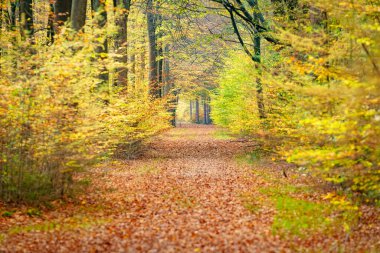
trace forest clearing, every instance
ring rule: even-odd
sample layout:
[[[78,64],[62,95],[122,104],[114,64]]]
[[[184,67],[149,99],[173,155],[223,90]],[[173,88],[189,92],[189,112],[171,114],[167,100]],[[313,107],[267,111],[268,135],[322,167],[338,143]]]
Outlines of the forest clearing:
[[[45,0],[0,0],[0,252],[380,252],[380,2],[375,0]]]

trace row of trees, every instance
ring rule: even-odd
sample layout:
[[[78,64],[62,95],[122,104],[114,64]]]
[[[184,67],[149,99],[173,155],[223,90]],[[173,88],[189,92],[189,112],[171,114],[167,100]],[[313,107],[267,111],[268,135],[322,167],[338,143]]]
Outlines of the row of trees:
[[[143,140],[167,128],[173,120],[176,98],[173,86],[174,79],[170,77],[169,53],[170,41],[164,38],[164,19],[158,10],[163,3],[156,1],[105,1],[97,0],[17,1],[1,1],[0,72],[0,196],[4,201],[42,201],[59,197],[73,190],[73,173],[101,159],[106,159],[116,153],[124,157],[129,155],[136,145]]]
[[[129,146],[166,128],[169,117],[175,113],[176,96],[179,91],[183,99],[190,101],[209,101],[212,93],[211,109],[205,103],[206,121],[210,111],[214,122],[240,134],[253,135],[259,132],[271,139],[262,142],[289,161],[304,167],[313,168],[328,180],[338,184],[355,193],[361,192],[370,201],[379,197],[378,153],[379,115],[379,76],[378,49],[379,35],[378,4],[362,0],[357,3],[342,1],[337,5],[325,0],[314,1],[276,0],[269,1],[247,0],[156,0],[90,1],[83,0],[61,1],[2,0],[1,4],[0,69],[0,135],[1,197],[8,200],[21,200],[30,191],[35,199],[42,188],[49,197],[64,192],[70,184],[72,171],[98,158]],[[200,121],[199,111],[193,120]],[[191,114],[197,111],[196,102]]]
[[[262,1],[252,0],[241,1],[218,0],[212,1],[223,7],[222,12],[229,16],[236,35],[244,53],[234,50],[225,58],[225,70],[219,74],[219,84],[212,102],[212,115],[214,122],[228,128],[237,133],[259,137],[256,133],[261,133],[264,138],[262,144],[275,151],[287,161],[312,170],[333,184],[339,186],[352,196],[358,196],[367,201],[379,203],[380,194],[379,159],[379,142],[377,137],[380,133],[379,112],[380,73],[379,68],[379,34],[378,3],[371,1],[342,1],[335,3],[326,0],[312,1]]]

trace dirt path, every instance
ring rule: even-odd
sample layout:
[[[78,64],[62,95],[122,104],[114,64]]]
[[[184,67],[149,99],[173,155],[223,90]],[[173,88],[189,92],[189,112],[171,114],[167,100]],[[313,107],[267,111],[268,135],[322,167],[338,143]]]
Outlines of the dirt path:
[[[301,177],[295,176],[290,179],[284,179],[278,165],[267,161],[250,165],[244,162],[240,163],[238,157],[254,147],[254,143],[215,138],[215,127],[190,127],[174,129],[153,141],[141,157],[133,160],[108,163],[94,169],[87,176],[92,182],[87,194],[74,203],[57,203],[53,210],[44,212],[42,216],[30,218],[23,214],[17,214],[2,225],[3,237],[2,250],[8,252],[199,252],[257,252],[334,251],[342,248],[348,251],[357,251],[377,247],[380,231],[376,212],[372,210],[367,219],[372,225],[371,229],[365,225],[354,232],[349,240],[334,232],[330,235],[314,234],[301,239],[297,237],[287,238],[273,232],[273,224],[277,210],[274,205],[269,203],[273,198],[261,190],[283,185],[284,180],[288,184],[305,187],[305,180]],[[304,198],[314,200],[319,193],[301,193]],[[294,191],[292,196],[299,193]]]

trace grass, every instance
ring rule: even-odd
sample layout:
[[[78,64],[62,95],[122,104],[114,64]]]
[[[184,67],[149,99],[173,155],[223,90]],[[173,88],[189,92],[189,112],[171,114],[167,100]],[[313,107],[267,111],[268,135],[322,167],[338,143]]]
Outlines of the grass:
[[[267,158],[269,154],[268,153],[268,152],[262,149],[255,149],[251,151],[237,156],[235,157],[236,161],[240,164],[246,164],[253,165],[260,162],[264,160],[264,158]]]
[[[312,190],[312,188],[308,186],[297,186],[289,184],[280,184],[276,187],[267,187],[259,189],[259,192],[268,196],[288,196],[292,195],[310,193]]]
[[[218,140],[231,140],[235,138],[236,137],[233,137],[231,133],[229,131],[221,129],[218,129],[213,132],[213,137]]]
[[[286,196],[284,197],[276,197],[274,200],[277,213],[274,218],[272,226],[272,231],[274,234],[287,235],[293,235],[301,237],[305,237],[317,233],[327,233],[335,229],[336,220],[332,219],[333,210],[329,204],[323,203],[322,204]]]
[[[266,183],[264,187],[257,189],[256,193],[245,194],[240,196],[242,200],[242,205],[252,213],[257,213],[264,207],[275,209],[275,214],[273,218],[272,229],[272,234],[287,238],[294,236],[304,238],[311,235],[322,234],[332,234],[342,232],[349,233],[350,229],[356,222],[359,216],[358,211],[351,208],[346,208],[342,205],[336,205],[331,202],[323,200],[310,200],[313,198],[304,198],[311,195],[314,190],[313,186],[297,184],[288,179],[279,177],[264,168],[257,168],[257,164],[267,155],[260,150],[255,150],[235,158],[241,164],[255,165],[255,170],[253,170],[253,174],[258,177]]]
[[[159,169],[153,166],[149,165],[145,165],[141,166],[136,169],[136,173],[140,175],[142,175],[157,174],[161,171]]]
[[[52,221],[47,221],[40,223],[22,226],[15,226],[9,229],[3,236],[23,233],[38,232],[48,232],[56,230],[66,231],[80,228],[83,229],[88,229],[94,226],[104,224],[110,221],[109,219],[95,219],[80,215],[78,215],[65,219],[63,222],[62,220]]]

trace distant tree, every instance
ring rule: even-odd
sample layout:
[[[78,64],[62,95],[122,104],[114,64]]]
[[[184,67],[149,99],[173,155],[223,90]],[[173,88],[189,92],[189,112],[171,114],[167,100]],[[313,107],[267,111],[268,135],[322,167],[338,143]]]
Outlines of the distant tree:
[[[198,125],[200,122],[200,110],[199,99],[197,98],[195,102],[195,121]]]

